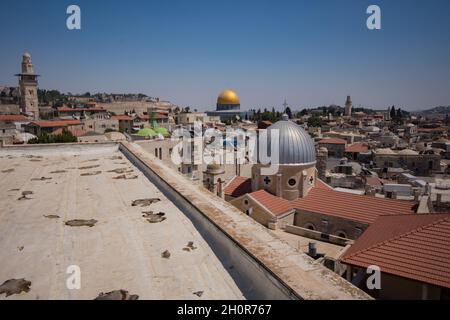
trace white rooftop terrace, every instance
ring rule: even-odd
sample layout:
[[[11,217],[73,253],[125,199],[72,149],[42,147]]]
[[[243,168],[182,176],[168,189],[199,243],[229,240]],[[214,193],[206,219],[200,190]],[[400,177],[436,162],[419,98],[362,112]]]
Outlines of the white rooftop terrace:
[[[30,292],[12,295],[6,299],[94,299],[99,293],[123,289],[138,295],[140,299],[243,299],[242,293],[228,272],[189,219],[114,147],[105,146],[96,151],[65,149],[57,153],[37,148],[30,148],[35,156],[21,155],[19,151],[7,154],[0,152],[0,285],[7,280],[24,278],[31,282]],[[78,265],[81,270],[81,290],[70,290],[66,287],[67,269],[71,265]],[[141,215],[148,210],[166,213],[167,220],[159,223],[150,223]],[[93,227],[67,227],[64,222],[73,219],[94,219],[98,221]],[[131,206],[132,201],[141,198],[158,198],[162,200],[147,207]],[[128,177],[138,176],[136,179],[113,179],[121,174],[107,171],[126,167]],[[24,191],[32,191],[27,200],[18,200]],[[183,250],[191,240],[196,249],[188,251]],[[166,249],[171,253],[168,259],[160,256]],[[91,176],[80,176],[84,173],[95,173],[97,170],[102,172]],[[61,218],[48,218],[43,215],[57,215]],[[203,291],[201,298],[193,293]],[[4,294],[0,298],[5,299]]]

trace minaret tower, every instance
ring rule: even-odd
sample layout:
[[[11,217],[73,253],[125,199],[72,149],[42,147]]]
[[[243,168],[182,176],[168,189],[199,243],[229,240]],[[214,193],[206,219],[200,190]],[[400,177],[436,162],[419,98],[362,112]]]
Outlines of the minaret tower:
[[[39,75],[35,74],[33,69],[33,65],[31,59],[31,55],[28,53],[24,53],[22,63],[22,72],[15,75],[19,77],[20,97],[20,109],[22,113],[28,116],[34,120],[38,120],[39,116],[38,98],[37,89],[38,83],[37,79]]]
[[[345,105],[345,116],[351,116],[352,110],[352,104],[351,97],[349,96],[347,96],[347,99]]]

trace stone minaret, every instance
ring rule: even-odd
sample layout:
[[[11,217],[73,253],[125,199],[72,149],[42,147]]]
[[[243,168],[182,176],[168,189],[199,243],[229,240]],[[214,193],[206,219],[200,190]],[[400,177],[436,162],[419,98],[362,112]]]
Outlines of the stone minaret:
[[[347,96],[347,99],[345,105],[345,116],[351,116],[352,110],[352,104],[351,97],[349,96]]]
[[[19,77],[20,97],[20,108],[22,113],[28,116],[34,120],[38,120],[39,116],[38,98],[37,89],[38,83],[37,79],[38,75],[34,73],[33,66],[31,59],[31,55],[28,53],[23,54],[22,68],[22,72],[15,75]]]

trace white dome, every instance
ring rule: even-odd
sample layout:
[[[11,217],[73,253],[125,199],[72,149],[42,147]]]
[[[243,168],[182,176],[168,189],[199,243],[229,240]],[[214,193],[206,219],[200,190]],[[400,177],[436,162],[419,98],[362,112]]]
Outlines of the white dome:
[[[270,126],[267,128],[268,140],[268,152],[270,155],[270,134],[271,130],[279,130],[279,156],[278,163],[276,163],[276,159],[271,163],[278,164],[310,164],[316,162],[316,154],[313,140],[305,130],[296,124],[288,120],[287,116],[283,114],[283,119]]]

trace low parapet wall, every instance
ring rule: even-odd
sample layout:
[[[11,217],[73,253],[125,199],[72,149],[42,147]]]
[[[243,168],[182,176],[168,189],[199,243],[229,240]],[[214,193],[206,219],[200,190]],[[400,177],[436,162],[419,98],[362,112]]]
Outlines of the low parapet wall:
[[[204,189],[195,185],[167,167],[161,162],[135,144],[127,142],[120,143],[120,149],[127,158],[136,166],[190,219],[221,261],[242,291],[246,298],[253,299],[371,299],[368,295],[326,268],[316,263],[306,255],[296,250],[285,243],[268,230],[227,203]]]
[[[339,237],[334,235],[326,234],[313,230],[311,230],[304,228],[292,225],[286,225],[285,230],[287,232],[301,236],[322,241],[326,241],[335,244],[339,245],[344,246],[348,244],[348,242],[353,242],[352,240],[345,238]]]
[[[116,151],[119,147],[118,143],[114,142],[103,142],[101,143],[68,143],[46,144],[37,144],[15,145],[3,145],[0,149],[0,155],[32,155],[36,156],[69,155],[90,154],[109,153]]]

